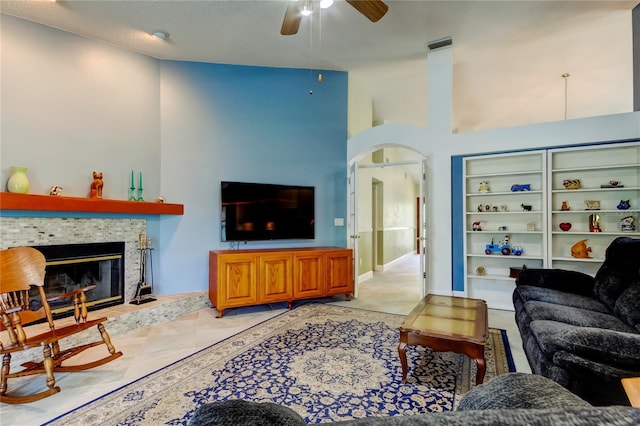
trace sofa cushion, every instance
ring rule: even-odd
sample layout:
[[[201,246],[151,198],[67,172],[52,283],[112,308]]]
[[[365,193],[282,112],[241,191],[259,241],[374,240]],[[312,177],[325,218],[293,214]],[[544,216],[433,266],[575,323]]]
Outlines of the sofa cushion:
[[[613,315],[569,306],[564,306],[546,302],[534,301],[527,301],[524,305],[526,311],[532,321],[543,320],[547,320],[579,326],[586,327],[591,327],[621,331],[624,332],[635,333],[635,329]]]
[[[640,332],[640,282],[636,282],[623,291],[615,304],[614,313],[628,324]]]
[[[550,289],[541,288],[536,286],[530,286],[525,285],[518,286],[515,290],[524,301],[538,301],[579,308],[602,313],[611,313],[611,311],[607,306],[597,299],[587,296]]]
[[[596,274],[595,278],[594,291],[597,297],[613,311],[616,302],[622,293],[633,283],[637,282],[640,278],[640,239],[634,239],[626,237],[618,237],[608,246],[605,257],[605,261]]]
[[[640,334],[619,332],[610,330],[588,327],[579,327],[554,321],[543,321],[532,321],[530,324],[532,332],[542,351],[547,357],[552,358],[556,362],[555,354],[563,351],[588,360],[621,369],[640,371]]]

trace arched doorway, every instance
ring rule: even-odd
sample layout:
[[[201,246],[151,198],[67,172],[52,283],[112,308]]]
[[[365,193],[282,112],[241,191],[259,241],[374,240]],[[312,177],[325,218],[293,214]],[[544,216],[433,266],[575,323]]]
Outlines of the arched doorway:
[[[358,281],[365,281],[378,271],[384,271],[397,262],[403,262],[402,272],[407,272],[406,266],[411,264],[411,257],[418,260],[414,272],[420,295],[426,294],[430,288],[429,273],[429,219],[427,197],[429,191],[428,160],[422,151],[426,142],[425,130],[403,125],[384,125],[366,131],[349,140],[348,151],[350,177],[349,182],[349,225],[350,247],[354,249],[354,279],[356,283],[356,296],[358,296]]]

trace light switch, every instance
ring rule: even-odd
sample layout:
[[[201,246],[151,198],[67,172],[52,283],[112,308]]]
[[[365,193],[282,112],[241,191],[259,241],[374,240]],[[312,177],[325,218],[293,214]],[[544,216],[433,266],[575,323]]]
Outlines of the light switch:
[[[344,226],[344,218],[334,218],[334,225],[337,226]]]

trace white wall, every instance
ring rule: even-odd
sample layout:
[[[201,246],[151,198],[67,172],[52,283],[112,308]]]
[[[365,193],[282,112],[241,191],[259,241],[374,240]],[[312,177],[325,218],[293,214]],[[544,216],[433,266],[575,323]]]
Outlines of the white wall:
[[[429,81],[435,83],[440,78],[445,81],[437,85],[439,91],[429,90],[429,128],[423,129],[408,125],[388,124],[369,129],[351,138],[348,143],[347,158],[352,161],[361,157],[363,152],[368,152],[376,147],[392,144],[404,145],[421,153],[427,158],[428,167],[427,190],[429,197],[427,203],[427,269],[430,291],[445,294],[451,294],[452,249],[451,232],[451,156],[462,154],[505,151],[509,150],[569,145],[640,138],[640,112],[634,112],[604,116],[466,133],[453,134],[446,114],[451,114],[451,49],[447,48],[430,53]],[[441,105],[434,111],[434,105]]]
[[[104,199],[127,199],[131,170],[143,171],[145,199],[152,200],[159,195],[160,187],[160,106],[159,65],[157,60],[2,14],[2,71],[0,83],[2,87],[2,119],[0,152],[1,182],[5,183],[10,175],[10,165],[27,166],[31,194],[47,194],[51,185],[64,187],[63,196],[87,197],[93,171],[102,171],[104,175]]]

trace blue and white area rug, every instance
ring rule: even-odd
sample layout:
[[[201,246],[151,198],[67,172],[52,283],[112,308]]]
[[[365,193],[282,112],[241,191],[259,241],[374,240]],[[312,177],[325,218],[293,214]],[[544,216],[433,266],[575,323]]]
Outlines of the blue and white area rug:
[[[308,304],[282,314],[192,355],[53,420],[50,425],[130,425],[187,424],[198,407],[208,402],[232,399],[242,399],[260,402],[273,402],[290,407],[302,416],[308,424],[375,416],[409,415],[424,412],[453,410],[461,396],[472,386],[475,379],[475,364],[463,355],[437,352],[421,347],[407,347],[409,374],[406,383],[401,382],[401,367],[397,350],[399,339],[398,329],[405,316],[320,304]],[[485,380],[514,369],[505,332],[491,328],[485,351],[487,366]]]

